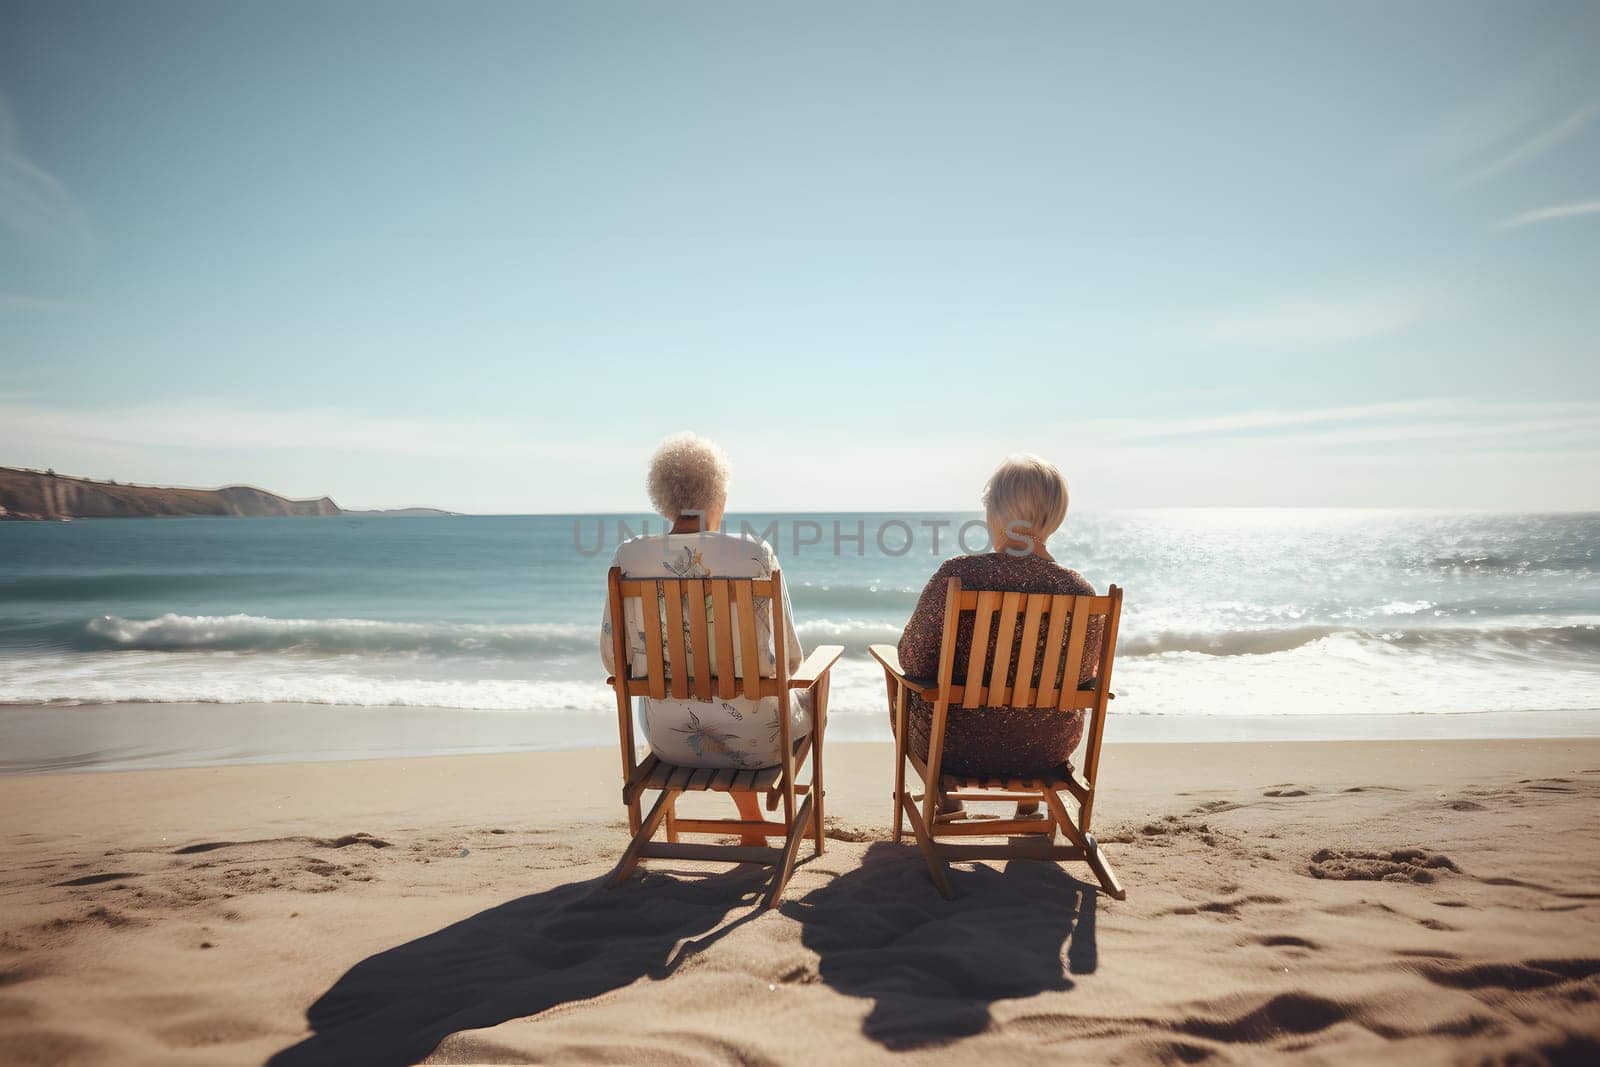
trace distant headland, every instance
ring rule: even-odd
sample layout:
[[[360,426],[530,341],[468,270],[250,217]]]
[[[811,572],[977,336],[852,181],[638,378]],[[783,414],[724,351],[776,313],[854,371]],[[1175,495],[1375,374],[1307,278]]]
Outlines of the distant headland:
[[[233,517],[329,517],[347,515],[378,517],[446,516],[456,513],[430,508],[343,510],[328,496],[306,500],[293,500],[250,486],[231,486],[215,489],[199,489],[130,485],[111,480],[100,481],[30,469],[0,467],[0,520],[60,521],[81,518],[116,518],[206,516]]]

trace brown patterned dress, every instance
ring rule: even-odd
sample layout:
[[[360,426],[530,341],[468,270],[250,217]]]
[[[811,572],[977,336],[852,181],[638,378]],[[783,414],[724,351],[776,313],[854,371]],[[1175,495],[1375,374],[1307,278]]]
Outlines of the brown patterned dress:
[[[1080,741],[1085,724],[1082,710],[987,708],[966,709],[949,707],[942,763],[943,773],[991,776],[1039,776],[1067,760]],[[943,563],[928,582],[897,646],[901,667],[910,678],[931,679],[937,677],[945,614],[946,582],[951,576],[961,579],[963,589],[1093,596],[1095,588],[1080,574],[1035,554],[1019,557],[1001,553],[959,556]],[[912,749],[920,759],[927,760],[933,706],[913,695],[907,701],[908,733]],[[1092,681],[1097,674],[1102,637],[1099,619],[1092,620],[1086,635],[1080,683]],[[955,663],[964,663],[971,647],[975,617],[967,613],[958,623]],[[1000,634],[991,631],[987,656],[992,661]],[[1035,663],[1043,664],[1045,635],[1042,627]],[[1010,670],[1016,670],[1021,644],[1014,641]]]

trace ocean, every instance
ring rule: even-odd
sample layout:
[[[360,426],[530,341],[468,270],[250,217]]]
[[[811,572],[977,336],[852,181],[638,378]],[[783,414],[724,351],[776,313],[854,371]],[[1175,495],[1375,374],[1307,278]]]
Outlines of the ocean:
[[[617,516],[347,517],[319,519],[152,519],[0,524],[0,771],[615,743],[614,705],[598,660],[598,633],[607,564],[620,534],[662,529],[659,518]],[[1400,716],[1429,736],[1480,736],[1484,731],[1600,734],[1600,516],[1275,509],[1195,509],[1072,514],[1049,548],[1102,590],[1116,582],[1126,595],[1114,680],[1116,726],[1129,738],[1225,736],[1363,736],[1370,716]],[[767,532],[781,556],[803,644],[842,643],[847,650],[833,682],[831,724],[840,739],[887,739],[882,678],[865,654],[868,644],[893,641],[937,561],[962,550],[956,539],[973,514],[731,515],[725,528]],[[966,528],[966,547],[983,547],[977,523]]]

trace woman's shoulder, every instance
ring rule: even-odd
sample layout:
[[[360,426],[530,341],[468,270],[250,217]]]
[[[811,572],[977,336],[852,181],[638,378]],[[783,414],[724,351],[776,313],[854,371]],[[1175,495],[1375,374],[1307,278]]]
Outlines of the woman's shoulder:
[[[945,560],[934,573],[933,580],[959,578],[965,583],[995,582],[1001,588],[1020,581],[1027,587],[1037,586],[1059,594],[1072,595],[1094,595],[1094,586],[1079,572],[1048,559],[1032,555],[1015,556],[1004,553],[990,552],[979,554],[963,554]]]
[[[666,542],[667,535],[663,533],[644,533],[620,540],[614,551],[612,563],[620,563],[632,558],[636,558],[642,553],[659,552]]]
[[[1059,573],[1059,577],[1063,587],[1061,591],[1073,595],[1095,595],[1097,591],[1092,583],[1079,572],[1074,569],[1051,563],[1052,567]]]
[[[717,531],[678,534],[646,535],[629,539],[618,546],[613,562],[630,575],[661,574],[680,577],[768,577],[776,567],[776,557],[770,546],[761,539]]]
[[[738,534],[718,530],[712,531],[681,533],[664,532],[635,535],[619,543],[618,550],[655,551],[683,544],[704,544],[718,547],[733,546],[746,547],[755,545],[769,555],[773,552],[766,542],[750,534]]]
[[[778,561],[777,553],[771,545],[754,531],[746,529],[736,533],[725,531],[717,531],[709,536],[722,539],[722,543],[736,551],[746,553],[765,560],[769,566],[776,566]]]
[[[930,577],[930,583],[946,580],[953,577],[961,579],[965,582],[980,572],[973,567],[970,561],[976,557],[966,554],[962,554],[945,559],[936,568]]]
[[[685,536],[697,552],[701,553],[711,571],[726,576],[748,576],[766,578],[779,567],[777,554],[768,542],[749,531],[733,532],[721,530]]]

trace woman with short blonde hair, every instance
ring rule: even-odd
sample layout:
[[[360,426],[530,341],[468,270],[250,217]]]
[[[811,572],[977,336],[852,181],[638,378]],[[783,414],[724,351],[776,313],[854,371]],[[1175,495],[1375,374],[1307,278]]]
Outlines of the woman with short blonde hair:
[[[983,490],[982,501],[991,520],[998,520],[1002,530],[1014,527],[1036,533],[1046,538],[1063,523],[1068,507],[1068,488],[1065,478],[1055,465],[1031,453],[1019,453],[1006,458],[991,475]]]
[[[944,627],[946,583],[950,577],[960,578],[964,590],[1090,595],[1096,590],[1080,573],[1056,563],[1046,544],[1063,522],[1068,508],[1068,483],[1055,465],[1029,453],[1003,459],[981,492],[991,536],[991,551],[948,559],[930,578],[905,628],[898,647],[900,665],[909,677],[936,677]],[[1032,777],[1046,775],[1068,760],[1081,738],[1084,724],[1081,710],[990,708],[969,709],[949,707],[943,751],[943,773],[991,777]],[[911,751],[927,760],[932,718],[932,705],[913,694],[907,700],[907,730]],[[1079,684],[1093,681],[1099,660],[1100,627],[1098,618],[1088,628]],[[967,613],[958,622],[955,662],[965,662],[971,650],[975,617]],[[1000,634],[989,634],[988,662],[993,662]],[[1045,634],[1042,629],[1033,663],[1043,663]],[[1016,641],[1009,670],[1015,671],[1022,649]]]

